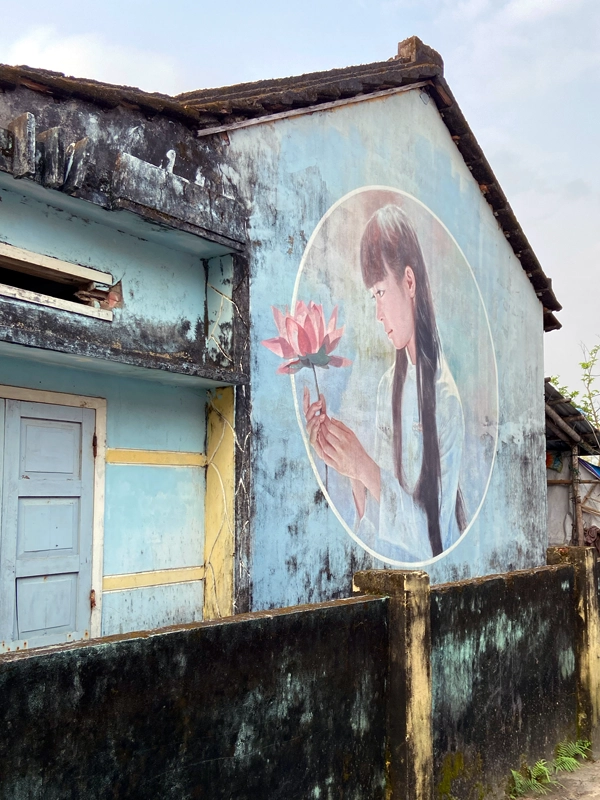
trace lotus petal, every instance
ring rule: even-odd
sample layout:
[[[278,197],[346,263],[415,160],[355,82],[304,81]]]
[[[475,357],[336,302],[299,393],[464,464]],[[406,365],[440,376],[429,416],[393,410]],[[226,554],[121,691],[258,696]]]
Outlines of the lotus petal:
[[[312,320],[310,314],[308,314],[305,319],[302,327],[308,338],[310,343],[310,348],[307,353],[316,353],[319,349],[319,345],[317,339],[317,333]]]
[[[344,367],[352,365],[352,361],[344,357],[336,356],[329,356],[329,366],[336,367]]]
[[[337,324],[338,306],[335,306],[332,312],[327,328],[327,334],[332,333],[335,329]]]
[[[301,370],[304,366],[300,360],[296,360],[285,364],[280,365],[276,371],[277,374],[293,374]]]
[[[311,301],[309,305],[309,314],[316,332],[317,338],[317,345],[316,350],[318,350],[322,347],[325,335],[325,321],[322,306],[318,305]]]
[[[291,358],[297,354],[289,343],[286,338],[281,337],[277,337],[266,340],[263,340],[262,343],[265,347],[277,355],[283,358]]]
[[[287,317],[286,321],[287,337],[290,344],[294,350],[294,353],[300,356],[305,356],[310,352],[311,344],[309,339],[304,330],[293,317]]]
[[[301,301],[297,301],[296,306],[294,317],[297,322],[302,326],[308,314],[308,308],[304,302],[300,300]]]
[[[329,354],[336,348],[343,334],[344,330],[344,325],[342,327],[332,332],[327,334],[324,341],[325,351]]]
[[[280,310],[273,306],[272,305],[272,310],[275,322],[280,336],[286,338],[286,331],[285,316]]]

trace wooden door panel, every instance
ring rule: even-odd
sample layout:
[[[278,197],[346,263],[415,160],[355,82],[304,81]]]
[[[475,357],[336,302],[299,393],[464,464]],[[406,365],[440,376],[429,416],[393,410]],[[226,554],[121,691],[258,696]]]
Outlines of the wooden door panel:
[[[80,638],[88,635],[90,622],[93,498],[93,458],[92,443],[96,413],[89,409],[11,400],[5,400],[4,448],[2,490],[2,529],[0,547],[0,649],[12,649],[18,646],[32,647]]]
[[[76,626],[77,587],[78,573],[49,576],[37,576],[18,578],[16,582],[16,617],[17,621],[16,640],[29,639],[33,636],[73,632]]]
[[[55,575],[72,572],[79,573],[79,555],[70,555],[72,556],[54,557],[51,561],[41,558],[17,558],[15,566],[15,577],[19,578],[21,577],[45,575]]]
[[[33,475],[25,478],[17,482],[18,497],[28,496],[33,497],[54,497],[58,496],[69,497],[80,497],[83,490],[82,482],[71,480],[59,480],[53,479],[55,476],[41,480],[35,480]]]
[[[80,475],[81,435],[81,423],[74,423],[21,418],[21,476],[40,479],[46,476],[77,479]]]
[[[17,547],[18,557],[44,557],[77,553],[79,548],[80,497],[21,497],[19,501]]]

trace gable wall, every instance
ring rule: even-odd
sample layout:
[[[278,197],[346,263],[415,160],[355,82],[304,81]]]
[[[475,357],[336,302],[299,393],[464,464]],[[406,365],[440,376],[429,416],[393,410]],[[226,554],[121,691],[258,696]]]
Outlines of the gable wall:
[[[330,401],[330,413],[364,432],[365,447],[372,452],[377,383],[394,358],[388,341],[382,336],[357,272],[360,227],[365,221],[351,204],[345,206],[348,219],[328,238],[318,234],[304,252],[321,218],[344,196],[368,186],[392,187],[428,241],[427,253],[446,252],[450,260],[429,264],[437,321],[449,366],[462,385],[463,403],[473,418],[459,479],[470,499],[471,527],[455,548],[424,564],[434,583],[543,564],[546,549],[541,304],[431,101],[417,89],[404,93],[232,131],[223,172],[237,184],[250,209],[251,269],[253,470],[255,513],[251,527],[250,570],[254,609],[323,600],[348,594],[353,571],[384,564],[351,537],[353,508],[347,480],[325,475],[318,458],[312,468],[288,376],[274,374],[281,360],[260,343],[276,335],[270,305],[283,309],[291,304],[300,264],[305,256],[296,298],[324,303],[327,316],[337,303],[345,330],[337,352],[353,359],[353,367],[319,372],[322,389]],[[308,369],[297,375],[298,387],[312,386]],[[334,501],[326,503],[325,488]],[[497,380],[498,405],[493,397]]]

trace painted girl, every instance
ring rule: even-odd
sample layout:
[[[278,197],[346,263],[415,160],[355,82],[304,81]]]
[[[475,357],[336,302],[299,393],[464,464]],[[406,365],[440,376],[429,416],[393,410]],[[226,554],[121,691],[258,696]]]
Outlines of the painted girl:
[[[440,554],[457,540],[466,526],[464,506],[459,486],[459,477],[464,435],[464,418],[459,394],[441,349],[426,266],[417,236],[409,219],[400,207],[390,204],[377,210],[367,223],[362,237],[360,257],[363,281],[375,299],[376,315],[395,350],[395,363],[382,375],[377,392],[375,449],[372,458],[352,430],[341,421],[328,416],[324,395],[311,405],[308,389],[304,391],[304,409],[310,441],[318,456],[331,468],[350,479],[357,516],[357,534],[373,551],[392,560],[406,562],[425,561]]]

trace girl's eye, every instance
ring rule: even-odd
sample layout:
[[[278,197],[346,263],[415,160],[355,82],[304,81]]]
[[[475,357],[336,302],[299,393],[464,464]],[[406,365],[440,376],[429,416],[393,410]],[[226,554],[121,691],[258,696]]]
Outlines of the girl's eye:
[[[384,294],[384,290],[378,290],[376,294],[377,294],[378,297],[382,297]]]

